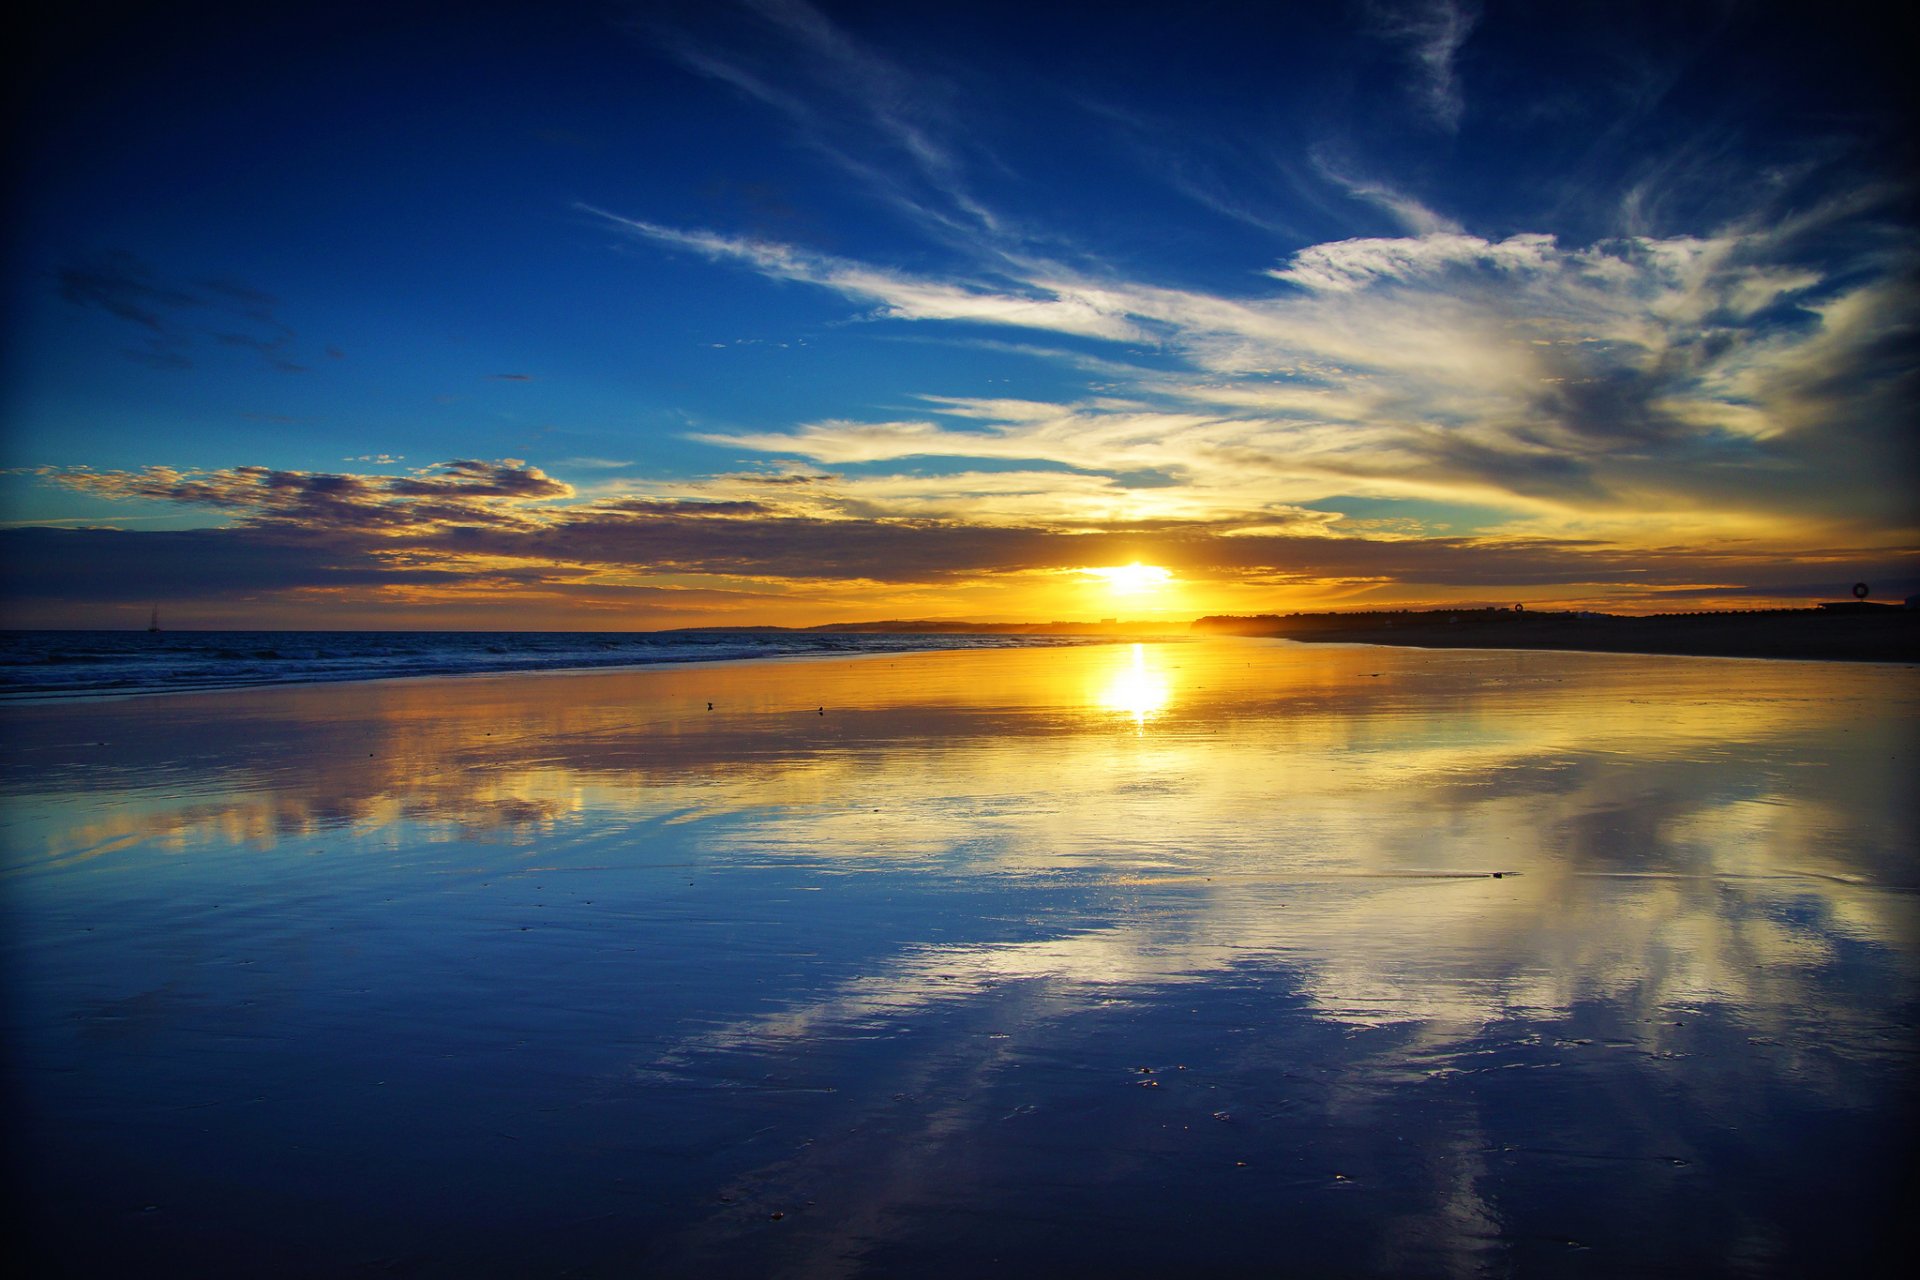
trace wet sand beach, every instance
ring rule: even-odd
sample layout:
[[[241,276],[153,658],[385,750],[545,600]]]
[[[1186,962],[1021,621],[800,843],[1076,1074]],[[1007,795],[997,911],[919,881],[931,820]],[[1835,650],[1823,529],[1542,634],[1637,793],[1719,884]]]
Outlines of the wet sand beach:
[[[1913,767],[1920,680],[1904,665],[1206,641],[742,663],[629,672],[389,681],[0,708],[11,1229],[44,1274],[539,1276],[1785,1275],[1866,1273],[1897,1244],[1914,1151],[1920,931]]]

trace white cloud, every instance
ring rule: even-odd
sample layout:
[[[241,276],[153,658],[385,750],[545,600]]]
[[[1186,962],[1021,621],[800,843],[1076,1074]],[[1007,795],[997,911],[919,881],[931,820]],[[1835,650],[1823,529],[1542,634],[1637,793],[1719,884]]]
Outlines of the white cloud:
[[[891,422],[824,421],[800,427],[790,433],[693,434],[690,438],[701,442],[737,448],[794,455],[833,465],[926,456],[993,457],[992,438],[982,435],[977,449],[969,448],[962,439],[930,422],[895,421]]]
[[[1062,406],[1052,402],[999,398],[957,397],[922,394],[918,399],[934,407],[933,411],[946,416],[1005,422],[1042,421],[1058,417]]]
[[[941,320],[994,324],[1119,341],[1142,341],[1149,335],[1111,308],[1114,303],[1097,288],[1033,281],[1034,294],[1025,296],[994,291],[979,285],[928,280],[763,240],[670,228],[581,205],[582,210],[603,218],[636,235],[711,258],[740,262],[770,277],[818,285],[851,297],[880,303],[883,318],[907,320]]]
[[[1435,277],[1450,268],[1483,268],[1506,272],[1538,271],[1548,266],[1556,250],[1553,236],[1521,233],[1498,243],[1459,233],[1438,232],[1416,237],[1356,239],[1312,246],[1294,255],[1287,267],[1268,272],[1272,277],[1317,292],[1350,292],[1375,284]]]
[[[1271,285],[1237,294],[1171,287],[1110,270],[1098,276],[1049,263],[1003,259],[1010,286],[925,278],[767,242],[605,217],[646,238],[877,305],[878,320],[1012,326],[1082,338],[1150,342],[1177,374],[1107,360],[1085,371],[1105,379],[1104,393],[1066,401],[923,394],[928,419],[815,421],[786,430],[705,434],[706,443],[834,465],[878,465],[915,459],[969,460],[1168,477],[1160,488],[1129,490],[1114,519],[1256,518],[1262,510],[1347,495],[1457,501],[1560,519],[1665,521],[1668,537],[1714,536],[1817,513],[1832,526],[1899,514],[1899,501],[1881,492],[1871,512],[1834,480],[1848,468],[1820,463],[1796,437],[1843,430],[1828,420],[1850,393],[1820,382],[1818,372],[1862,360],[1913,305],[1909,291],[1799,264],[1788,245],[1810,227],[1729,228],[1711,236],[1632,236],[1572,247],[1537,232],[1489,239],[1449,230],[1308,245],[1268,273]],[[1029,520],[1045,505],[1023,488],[1019,496],[968,489],[974,519],[994,520],[997,503]],[[1061,483],[1055,518],[1086,519],[1088,491]],[[1008,347],[1072,368],[1087,357],[1040,347]],[[1886,465],[1896,451],[1884,444],[1868,452]],[[1884,441],[1889,425],[1854,429]]]

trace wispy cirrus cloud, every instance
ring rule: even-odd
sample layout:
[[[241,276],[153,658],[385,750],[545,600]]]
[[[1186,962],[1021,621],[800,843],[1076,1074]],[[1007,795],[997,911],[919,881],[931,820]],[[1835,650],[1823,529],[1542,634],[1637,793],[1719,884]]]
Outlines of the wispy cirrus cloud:
[[[1377,0],[1367,7],[1380,36],[1403,46],[1415,72],[1412,92],[1434,124],[1449,131],[1458,129],[1465,105],[1457,68],[1457,56],[1479,22],[1478,6],[1453,0]]]
[[[1505,505],[1519,517],[1578,518],[1724,536],[1730,527],[1911,523],[1905,495],[1860,487],[1864,467],[1891,465],[1906,451],[1888,393],[1914,370],[1885,337],[1911,330],[1919,299],[1902,254],[1854,220],[1861,207],[1834,207],[1782,223],[1735,225],[1708,236],[1631,236],[1574,246],[1537,232],[1493,240],[1451,230],[1308,245],[1266,272],[1274,288],[1226,295],[1032,263],[1010,291],[921,279],[755,241],[627,223],[637,233],[780,279],[800,279],[878,308],[876,319],[1046,330],[1065,336],[1152,344],[1185,365],[1185,375],[1108,361],[1102,397],[1055,404],[930,396],[927,418],[819,421],[777,431],[700,433],[706,443],[839,465],[940,458],[1039,463],[1106,473],[1152,469],[1183,477],[1185,505],[1233,515],[1354,493]],[[1820,260],[1799,251],[1809,237],[1857,242],[1856,251]],[[1856,460],[1821,459],[1822,441],[1846,432]],[[1811,369],[1852,371],[1812,382]]]
[[[1321,143],[1309,152],[1311,169],[1318,178],[1334,187],[1345,196],[1372,206],[1390,216],[1406,234],[1422,236],[1438,233],[1461,234],[1465,231],[1458,221],[1438,212],[1410,193],[1377,177],[1362,176],[1353,170],[1353,161],[1338,157],[1330,146]]]
[[[710,7],[696,20],[651,12],[636,19],[632,28],[689,70],[725,85],[776,113],[801,140],[872,193],[928,230],[963,243],[1005,230],[1002,220],[973,193],[959,139],[965,134],[957,125],[959,92],[926,70],[910,70],[881,50],[861,40],[805,0],[746,0],[736,5]]]
[[[1574,241],[1543,229],[1478,236],[1368,154],[1362,137],[1308,136],[1304,156],[1321,188],[1385,212],[1404,232],[1298,244],[1264,272],[1271,288],[1194,287],[1057,237],[1040,257],[963,184],[964,158],[977,143],[943,82],[862,42],[806,4],[767,1],[738,10],[781,37],[759,47],[663,26],[655,36],[684,60],[771,108],[849,167],[908,156],[919,200],[933,190],[961,265],[939,273],[814,252],[789,243],[591,212],[650,242],[844,296],[882,333],[935,324],[940,335],[1013,329],[1136,347],[1134,352],[1055,351],[1055,368],[1100,375],[1099,392],[1026,407],[928,392],[924,417],[892,407],[784,427],[699,430],[695,438],[724,448],[853,469],[840,483],[873,499],[908,468],[1066,474],[1050,516],[1039,494],[952,492],[983,520],[1087,520],[1089,486],[1118,495],[1106,518],[1138,521],[1194,512],[1233,522],[1351,495],[1504,509],[1516,530],[1570,522],[1620,538],[1769,536],[1782,548],[1845,529],[1911,532],[1916,513],[1904,495],[1860,481],[1912,454],[1887,412],[1887,387],[1902,376],[1870,328],[1899,333],[1911,324],[1916,296],[1887,242],[1884,192],[1811,200],[1817,181],[1767,184],[1741,214],[1681,233],[1655,231],[1627,200],[1611,221],[1628,232]],[[1366,8],[1364,33],[1404,52],[1413,101],[1442,132],[1461,128],[1467,103],[1461,67],[1482,14],[1466,0],[1383,0]],[[1167,136],[1170,121],[1082,101],[1133,139]],[[1211,138],[1202,149],[1216,159],[1264,154]],[[1151,493],[1128,486],[1124,476],[1176,477]],[[781,67],[767,49],[807,50],[808,61]],[[1854,369],[1856,377],[1809,381],[1812,367]],[[1192,175],[1175,164],[1173,176],[1142,174],[1184,189]],[[1845,436],[1846,457],[1828,456],[1821,442]],[[1239,208],[1236,222],[1279,226]],[[917,504],[935,499],[916,479]]]
[[[999,291],[976,281],[942,281],[919,277],[774,242],[707,231],[670,228],[583,205],[579,208],[646,240],[718,260],[743,264],[770,278],[814,284],[853,298],[880,304],[880,317],[903,320],[942,320],[1001,325],[1113,340],[1146,340],[1148,333],[1112,310],[1098,287],[1032,280],[1025,294]]]

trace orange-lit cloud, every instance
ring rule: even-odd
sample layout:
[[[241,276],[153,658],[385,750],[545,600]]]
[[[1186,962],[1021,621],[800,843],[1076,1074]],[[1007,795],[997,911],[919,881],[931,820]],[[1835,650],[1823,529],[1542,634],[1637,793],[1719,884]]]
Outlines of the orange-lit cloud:
[[[5,530],[8,599],[53,608],[74,602],[220,604],[258,616],[323,606],[334,619],[419,607],[474,609],[466,625],[508,622],[533,607],[577,625],[667,625],[719,620],[804,622],[889,616],[1092,617],[1132,609],[1169,617],[1292,601],[1297,608],[1396,590],[1432,600],[1597,597],[1632,590],[1634,602],[1736,590],[1791,595],[1819,591],[1822,577],[1852,579],[1864,559],[1858,548],[1807,548],[1789,564],[1750,547],[1632,546],[1599,538],[1410,536],[1398,531],[1350,530],[1328,512],[1260,509],[1209,520],[1191,512],[1104,524],[1097,516],[1099,480],[1083,480],[1084,511],[1040,510],[1052,492],[1031,473],[994,473],[862,486],[830,474],[734,475],[705,484],[703,496],[585,500],[532,466],[464,460],[394,476],[289,472],[248,466],[220,471],[50,472],[48,479],[96,496],[184,504],[222,515],[225,527],[132,532],[103,528]],[[940,491],[976,482],[978,505],[1030,499],[1027,518],[978,519]],[[1117,597],[1108,578],[1136,563],[1163,589]],[[1898,557],[1882,557],[1883,578],[1900,570]]]

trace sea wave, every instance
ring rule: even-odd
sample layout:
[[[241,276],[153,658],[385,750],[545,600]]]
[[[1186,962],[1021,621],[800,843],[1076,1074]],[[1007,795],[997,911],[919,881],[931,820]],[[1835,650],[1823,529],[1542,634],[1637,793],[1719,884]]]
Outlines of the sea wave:
[[[542,632],[508,633],[436,632],[244,632],[21,631],[0,633],[0,703],[241,688],[250,686],[469,674],[604,669],[677,663],[958,649],[1052,647],[1102,642],[1102,637],[1083,635],[716,631],[612,633]]]

